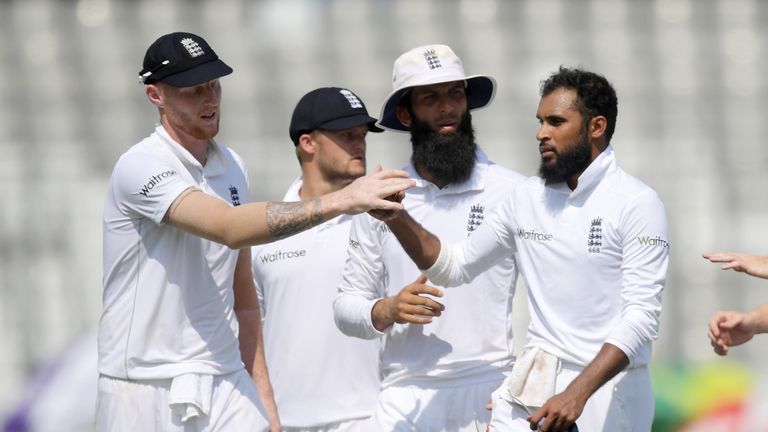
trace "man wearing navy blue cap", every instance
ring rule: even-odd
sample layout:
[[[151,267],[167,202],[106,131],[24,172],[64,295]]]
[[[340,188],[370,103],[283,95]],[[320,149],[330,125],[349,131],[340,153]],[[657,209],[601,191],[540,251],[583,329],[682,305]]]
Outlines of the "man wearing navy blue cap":
[[[236,153],[212,140],[219,130],[221,90],[219,78],[233,72],[201,37],[189,33],[173,33],[162,36],[148,48],[139,77],[149,101],[158,108],[160,120],[153,133],[121,156],[114,169],[108,188],[104,214],[104,308],[99,327],[99,393],[97,429],[113,431],[279,431],[280,425],[264,360],[259,307],[251,271],[250,246],[288,237],[337,216],[377,209],[397,209],[399,204],[383,199],[412,185],[405,171],[383,171],[358,179],[341,190],[298,203],[248,203],[248,177],[242,160]]]
[[[265,354],[284,430],[297,432],[372,431],[365,421],[373,412],[380,385],[378,367],[379,341],[348,338],[334,326],[332,305],[345,263],[351,216],[341,216],[297,235],[277,242],[252,248],[254,276],[264,320]],[[376,119],[369,116],[363,101],[349,89],[337,87],[322,87],[309,92],[300,99],[293,112],[289,131],[301,168],[301,176],[292,183],[283,199],[287,201],[307,200],[341,189],[366,173],[366,137],[369,132],[382,132],[375,125]]]

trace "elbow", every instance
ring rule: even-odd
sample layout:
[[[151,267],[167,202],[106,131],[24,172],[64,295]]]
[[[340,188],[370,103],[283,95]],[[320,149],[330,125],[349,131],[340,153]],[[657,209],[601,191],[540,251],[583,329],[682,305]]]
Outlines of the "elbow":
[[[346,336],[364,339],[375,339],[378,335],[374,332],[367,331],[366,327],[364,323],[353,318],[354,313],[350,312],[354,309],[354,305],[350,305],[344,294],[339,294],[333,302],[334,321],[337,328]]]
[[[345,319],[343,311],[344,309],[344,300],[340,294],[334,299],[333,306],[333,311],[334,321],[337,329],[347,336],[354,336],[351,331]]]
[[[219,236],[218,242],[234,250],[236,250],[255,245],[257,242],[253,241],[249,238],[243,235],[242,230],[235,229],[235,226],[230,224],[226,224]]]

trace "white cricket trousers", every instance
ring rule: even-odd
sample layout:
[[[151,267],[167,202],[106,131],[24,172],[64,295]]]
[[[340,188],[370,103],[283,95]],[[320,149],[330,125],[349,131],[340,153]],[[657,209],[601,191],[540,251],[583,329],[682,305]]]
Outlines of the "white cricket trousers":
[[[370,424],[370,417],[350,420],[345,421],[335,422],[319,426],[311,427],[282,427],[282,432],[371,432],[372,428]]]
[[[417,386],[391,386],[383,389],[379,396],[377,406],[373,416],[371,431],[380,432],[484,432],[490,419],[490,413],[486,407],[491,398],[491,394],[500,384],[501,379],[495,381],[444,388],[424,388]]]
[[[245,369],[225,375],[214,376],[211,394],[210,415],[195,417],[183,422],[178,414],[174,414],[169,405],[169,395],[172,379],[131,381],[104,376],[99,376],[96,420],[97,432],[212,432],[225,431],[239,432],[266,431],[269,425],[254,382]]]
[[[576,422],[580,432],[650,432],[654,414],[654,400],[649,371],[646,366],[624,370],[607,382],[590,397],[586,404],[583,412]],[[493,432],[532,432],[526,419],[529,415],[519,406],[500,398],[500,390],[493,393],[493,404],[492,417],[489,430]],[[561,368],[557,375],[556,393],[562,392],[582,371],[584,367],[561,361]]]

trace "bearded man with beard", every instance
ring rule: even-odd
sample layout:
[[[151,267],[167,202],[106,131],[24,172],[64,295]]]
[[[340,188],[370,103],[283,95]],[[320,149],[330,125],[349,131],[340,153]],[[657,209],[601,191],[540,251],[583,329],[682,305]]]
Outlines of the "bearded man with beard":
[[[491,414],[486,408],[492,391],[500,385],[514,362],[510,311],[518,272],[512,255],[501,257],[496,264],[464,289],[455,291],[443,299],[440,287],[426,285],[426,279],[404,252],[384,222],[366,214],[354,217],[350,233],[347,262],[334,306],[336,324],[345,334],[361,338],[382,340],[381,365],[382,387],[372,419],[371,431],[484,431]],[[476,144],[470,111],[490,105],[495,92],[495,80],[485,75],[466,76],[460,58],[446,45],[431,45],[411,49],[394,62],[394,88],[383,105],[379,126],[395,131],[410,132],[413,151],[408,171],[417,184],[404,197],[402,205],[422,223],[443,238],[458,241],[470,236],[524,177],[492,163]]]
[[[514,256],[527,283],[531,319],[525,347],[506,382],[493,394],[491,431],[573,431],[577,424],[581,431],[621,431],[644,432],[651,430],[654,402],[648,367],[653,340],[657,339],[670,246],[664,207],[655,191],[618,167],[611,142],[617,119],[617,98],[614,89],[602,75],[580,69],[561,68],[543,82],[537,116],[541,125],[536,136],[541,156],[540,175],[521,183],[474,234],[459,244],[448,244],[447,239],[425,223],[423,227],[405,212],[389,217],[386,224],[430,282],[455,287],[480,278],[503,256]]]

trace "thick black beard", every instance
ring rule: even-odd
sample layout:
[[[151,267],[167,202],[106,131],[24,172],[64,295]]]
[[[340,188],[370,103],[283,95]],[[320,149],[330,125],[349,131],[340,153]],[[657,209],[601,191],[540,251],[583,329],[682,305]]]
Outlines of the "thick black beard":
[[[557,158],[555,164],[551,166],[547,166],[542,158],[539,170],[539,176],[545,180],[545,184],[552,184],[566,181],[573,176],[585,170],[591,162],[591,145],[585,128],[577,137],[575,145],[568,150],[561,152],[557,152]]]
[[[474,131],[471,122],[471,114],[467,111],[462,117],[458,129],[448,134],[441,134],[436,131],[426,122],[422,122],[412,115],[412,123],[410,129],[413,152],[412,157],[412,163],[416,166],[424,169],[436,179],[446,184],[459,183],[468,180],[472,173],[476,159],[475,151],[477,146],[475,142]]]

